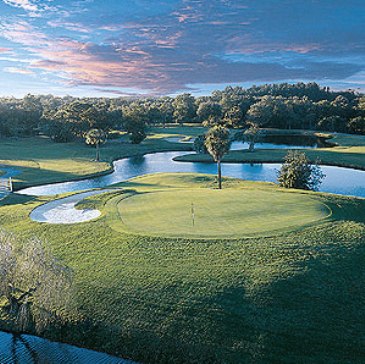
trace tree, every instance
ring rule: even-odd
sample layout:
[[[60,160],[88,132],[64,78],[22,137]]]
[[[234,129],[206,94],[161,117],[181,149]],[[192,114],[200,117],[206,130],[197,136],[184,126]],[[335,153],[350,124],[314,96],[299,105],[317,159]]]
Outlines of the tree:
[[[41,241],[35,238],[20,243],[14,235],[0,231],[0,296],[5,302],[4,309],[17,325],[18,330],[23,331],[33,329],[39,333],[45,330],[52,322],[56,322],[60,319],[59,315],[68,304],[71,291],[72,281],[72,275],[70,270],[64,266],[53,256],[45,249]]]
[[[244,118],[244,113],[240,107],[236,105],[237,106],[233,106],[225,112],[224,117],[224,122],[227,127],[237,127],[242,126]]]
[[[351,133],[360,134],[361,134],[365,135],[365,116],[360,116],[350,119],[350,120],[348,124],[348,128]]]
[[[212,126],[220,123],[222,119],[222,108],[220,104],[211,102],[202,102],[199,106],[197,112],[197,114],[200,120],[205,126],[210,125]]]
[[[347,127],[345,119],[337,115],[333,115],[333,116],[324,117],[318,122],[317,126],[320,130],[329,131],[345,132]]]
[[[255,144],[258,140],[260,137],[260,129],[254,124],[252,124],[249,129],[246,130],[243,134],[244,141],[246,141],[249,145],[249,151],[252,152],[254,151]]]
[[[196,137],[194,141],[194,150],[198,153],[200,154],[207,153],[207,150],[205,144],[205,135],[200,135]]]
[[[100,145],[105,143],[107,138],[106,134],[103,130],[99,129],[92,129],[86,134],[85,139],[86,144],[93,146],[96,148],[96,161],[100,161]]]
[[[197,108],[195,103],[195,99],[191,94],[185,93],[184,94],[176,96],[172,104],[174,108],[174,110],[173,115],[177,123],[182,124],[185,122],[191,122],[195,119],[196,115],[196,110]]]
[[[134,103],[123,109],[124,121],[123,125],[125,130],[130,134],[130,139],[133,144],[138,144],[142,142],[146,137],[145,129],[146,127],[145,121],[147,117],[146,110],[143,106],[136,103]]]
[[[221,175],[221,161],[224,155],[229,152],[230,147],[231,143],[229,131],[228,129],[222,126],[213,126],[207,133],[205,139],[205,145],[209,153],[217,164],[218,184],[218,188],[220,189],[222,188]]]
[[[278,174],[278,182],[281,187],[298,189],[311,190],[318,190],[322,180],[325,176],[322,172],[321,168],[317,164],[311,164],[307,158],[305,153],[296,151],[289,151],[285,158],[285,161],[280,170]]]

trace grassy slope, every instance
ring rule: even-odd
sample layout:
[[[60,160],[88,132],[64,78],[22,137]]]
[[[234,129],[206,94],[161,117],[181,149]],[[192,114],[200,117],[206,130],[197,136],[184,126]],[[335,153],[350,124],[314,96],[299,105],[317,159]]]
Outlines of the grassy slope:
[[[335,212],[330,219],[295,233],[287,233],[273,238],[193,240],[134,236],[115,229],[115,224],[120,218],[116,213],[116,195],[96,197],[94,203],[103,210],[103,217],[96,221],[67,227],[39,224],[29,221],[27,214],[41,201],[27,200],[26,196],[12,196],[12,205],[0,207],[0,223],[3,228],[14,231],[23,236],[39,236],[46,239],[53,252],[74,269],[77,291],[75,299],[81,313],[97,321],[97,326],[70,328],[62,334],[64,339],[84,345],[117,353],[150,363],[265,363],[269,362],[364,363],[365,351],[363,344],[365,312],[363,305],[365,294],[363,288],[365,273],[363,262],[365,258],[365,201],[327,195],[317,195]],[[159,175],[137,179],[120,185],[142,191],[172,188],[211,188],[215,177],[182,175]],[[272,192],[272,185],[227,180],[225,184],[233,188],[258,188]],[[291,196],[302,196],[300,192],[290,191]]]
[[[331,148],[325,148],[305,150],[304,151],[310,159],[314,161],[319,158],[322,164],[344,166],[352,167],[361,169],[365,169],[365,136],[344,134],[336,134],[330,141],[339,145]],[[223,158],[225,162],[282,162],[288,150],[269,150],[259,149],[252,152],[246,151],[233,151]],[[179,161],[190,161],[211,162],[212,160],[209,155],[186,155],[175,159]]]

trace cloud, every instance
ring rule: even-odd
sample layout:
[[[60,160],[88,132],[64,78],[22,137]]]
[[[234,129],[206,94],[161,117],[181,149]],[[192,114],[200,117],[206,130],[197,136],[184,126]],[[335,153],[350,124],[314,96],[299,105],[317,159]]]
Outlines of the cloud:
[[[5,72],[17,74],[30,75],[34,74],[34,72],[28,69],[12,67],[6,67],[3,69]]]
[[[21,8],[26,11],[29,12],[35,12],[39,11],[39,9],[37,5],[28,0],[3,0],[4,3],[11,6],[19,8]]]
[[[61,28],[72,31],[84,33],[87,33],[91,32],[91,29],[81,23],[75,22],[68,22],[58,19],[60,20],[56,20],[48,21],[47,23],[50,27],[55,28]]]
[[[0,47],[0,53],[10,53],[11,51],[11,49],[7,48]]]
[[[1,0],[7,5],[16,8],[21,9],[27,13],[30,18],[38,18],[42,16],[47,13],[53,13],[57,12],[58,15],[62,16],[69,15],[69,11],[62,10],[62,6],[56,6],[50,5],[53,0],[47,0],[48,4],[46,2],[37,0]]]
[[[70,3],[65,13],[59,13],[47,22],[43,19],[15,20],[0,21],[0,37],[17,44],[33,59],[30,66],[32,70],[40,70],[71,86],[88,86],[97,91],[103,88],[109,92],[126,94],[123,89],[135,89],[147,93],[172,93],[178,90],[190,89],[188,85],[201,84],[218,84],[289,80],[332,80],[348,79],[365,69],[364,55],[365,47],[362,31],[364,20],[365,4],[356,0],[350,0],[346,3],[334,0],[332,8],[320,1],[305,2],[297,0],[281,1],[263,0],[254,4],[250,1],[216,0],[178,0],[161,3],[159,7],[153,6],[148,1],[140,0],[127,6],[119,2],[103,5],[99,2],[85,1]],[[3,0],[9,2],[21,4],[24,10],[33,12],[32,3],[40,14],[44,8],[44,3],[33,0]]]

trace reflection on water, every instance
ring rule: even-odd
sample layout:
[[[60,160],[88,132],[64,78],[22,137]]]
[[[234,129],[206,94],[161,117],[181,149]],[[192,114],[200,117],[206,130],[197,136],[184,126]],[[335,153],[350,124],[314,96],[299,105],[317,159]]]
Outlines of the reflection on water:
[[[264,142],[266,143],[255,143],[255,149],[312,149],[317,147],[317,145],[296,145],[280,144],[268,143]],[[244,142],[238,141],[234,141],[236,142],[232,142],[230,150],[248,150],[249,148],[249,144]]]
[[[133,362],[90,350],[78,348],[70,345],[59,343],[51,342],[47,340],[28,335],[16,335],[0,331],[0,363],[3,364],[87,364],[91,363],[104,364],[133,364]]]
[[[120,182],[135,177],[146,174],[161,172],[186,172],[216,174],[216,166],[212,163],[196,163],[176,162],[171,159],[182,154],[186,154],[186,152],[163,152],[124,159],[114,162],[115,171],[108,175],[96,178],[79,181],[40,186],[26,189],[20,193],[36,195],[53,195],[61,193],[72,192],[93,188],[105,187],[111,184]],[[349,168],[322,166],[322,170],[326,175],[320,190],[326,192],[363,197],[365,197],[365,171],[356,170]],[[222,165],[222,172],[224,176],[256,181],[276,182],[277,172],[280,168],[282,164],[271,164],[267,163],[259,164],[255,164],[227,163]]]

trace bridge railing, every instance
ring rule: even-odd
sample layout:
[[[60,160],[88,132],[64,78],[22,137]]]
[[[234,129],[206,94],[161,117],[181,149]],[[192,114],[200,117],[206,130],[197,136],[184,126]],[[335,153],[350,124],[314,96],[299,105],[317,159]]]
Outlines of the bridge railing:
[[[0,178],[0,194],[7,194],[13,191],[13,185],[12,180],[11,178],[5,179],[7,178]]]

